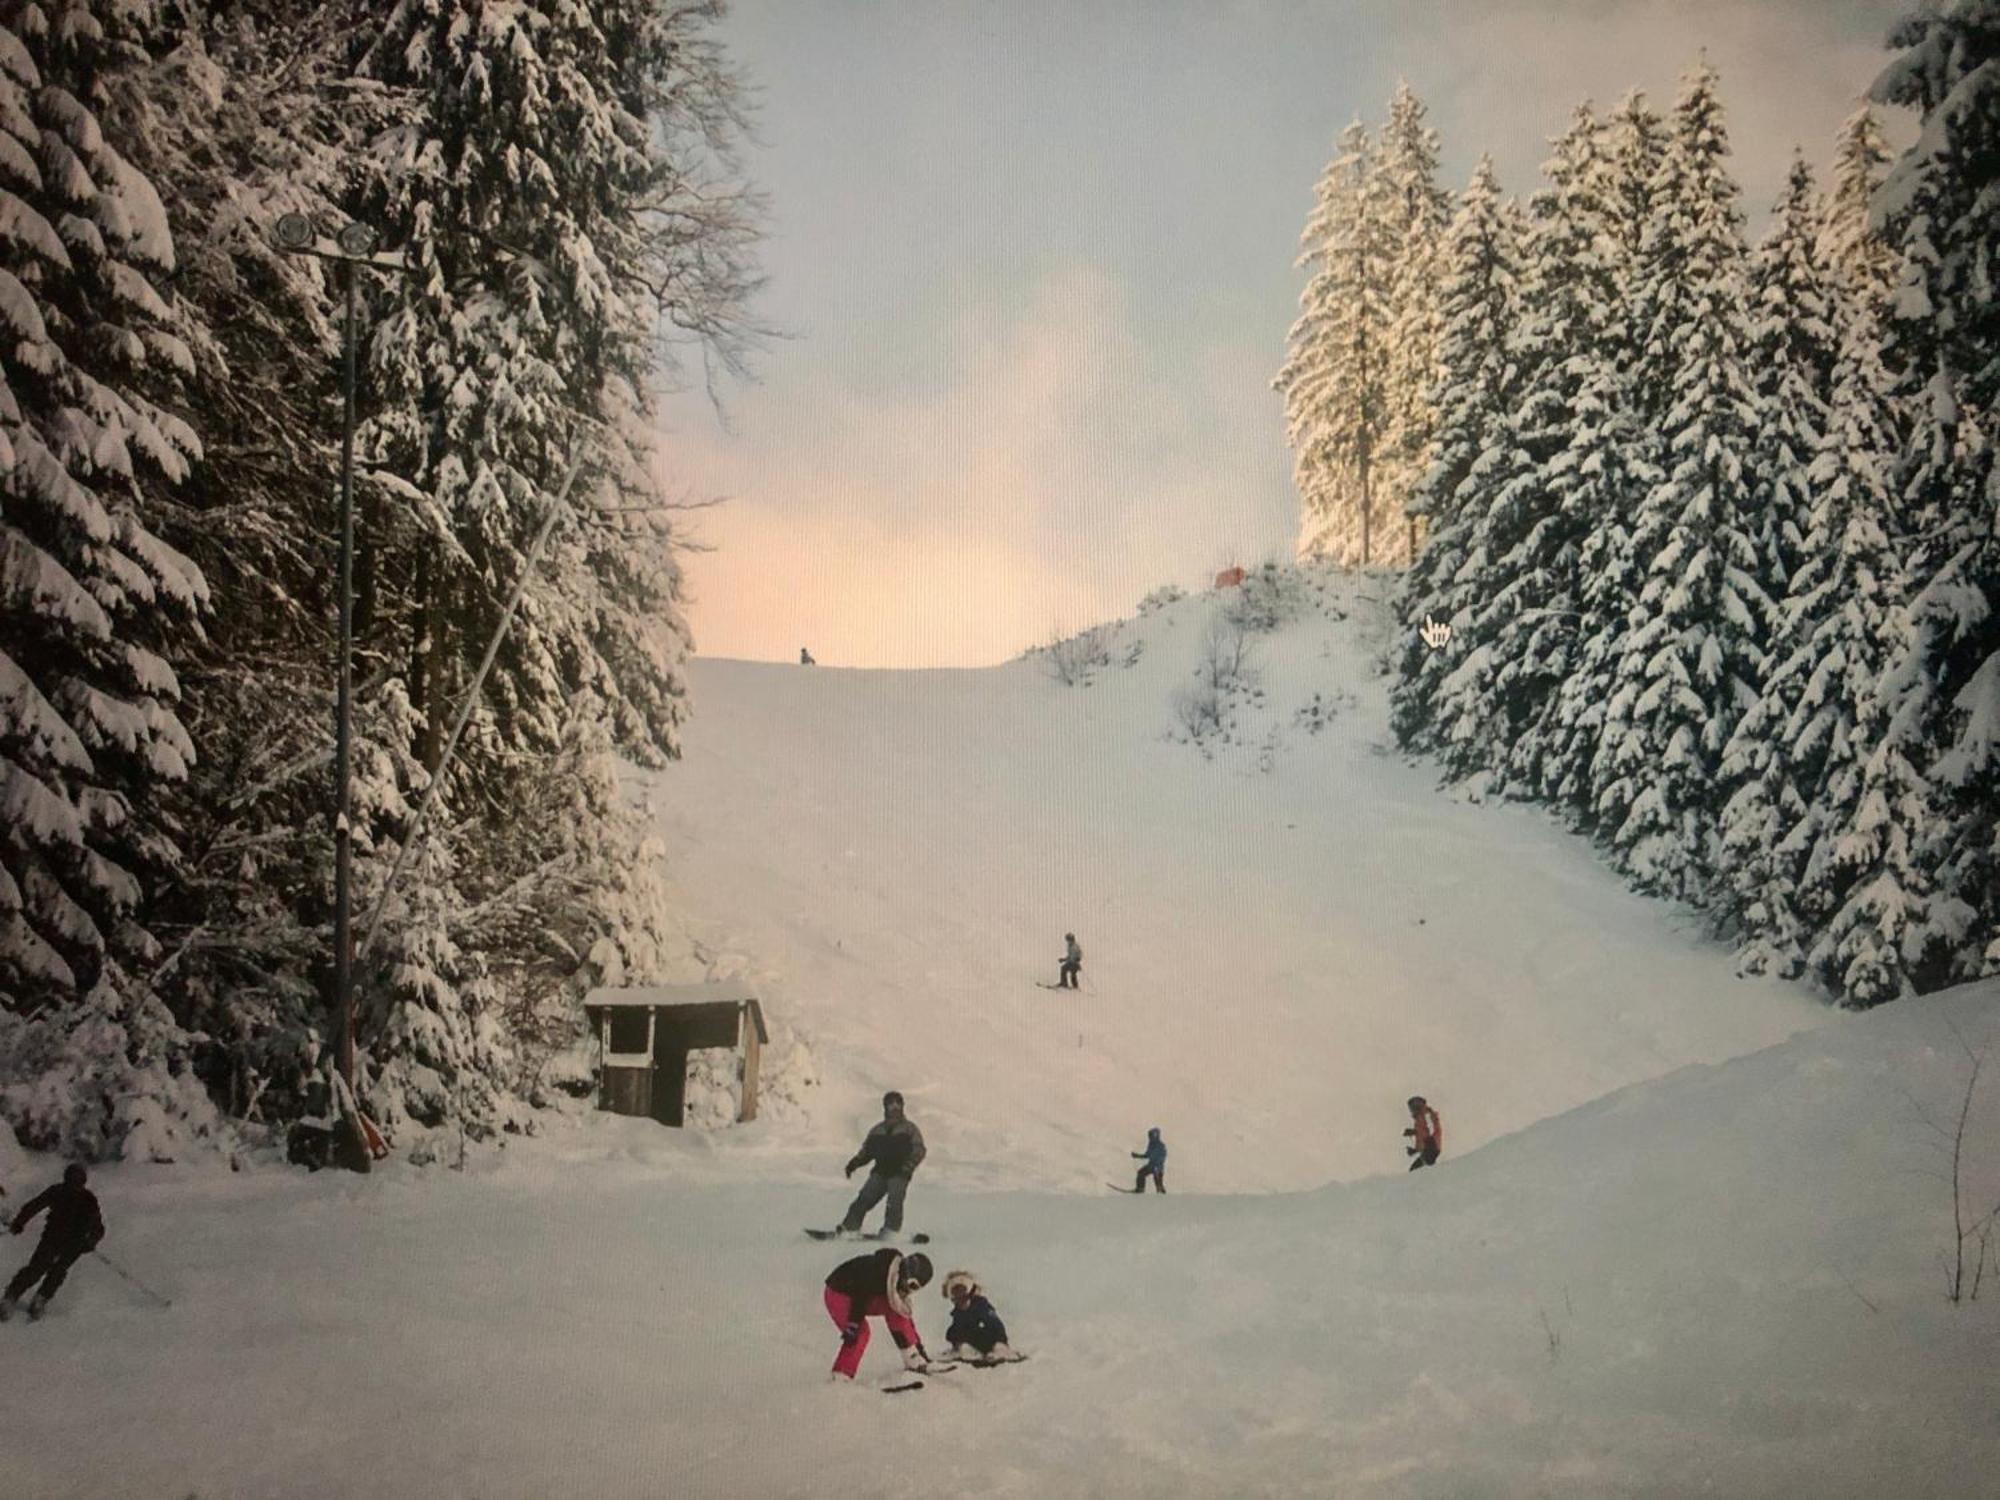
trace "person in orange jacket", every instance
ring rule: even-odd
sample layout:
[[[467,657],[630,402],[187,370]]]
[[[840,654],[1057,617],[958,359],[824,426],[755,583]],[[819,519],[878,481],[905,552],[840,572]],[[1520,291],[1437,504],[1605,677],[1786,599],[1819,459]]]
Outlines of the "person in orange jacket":
[[[1413,1138],[1414,1144],[1406,1149],[1406,1154],[1413,1158],[1408,1169],[1412,1171],[1438,1162],[1442,1144],[1441,1122],[1437,1113],[1422,1096],[1413,1096],[1407,1102],[1414,1124],[1401,1133],[1406,1137]]]

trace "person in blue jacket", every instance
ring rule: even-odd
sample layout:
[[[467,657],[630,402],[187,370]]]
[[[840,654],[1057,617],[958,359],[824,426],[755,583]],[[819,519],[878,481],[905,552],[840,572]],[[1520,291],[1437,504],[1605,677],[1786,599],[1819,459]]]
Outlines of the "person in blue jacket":
[[[943,1283],[943,1293],[955,1310],[946,1336],[953,1356],[969,1363],[1013,1362],[1023,1358],[1009,1346],[1007,1331],[973,1272],[961,1269],[949,1273]]]
[[[1163,1173],[1167,1155],[1167,1150],[1158,1127],[1149,1129],[1146,1150],[1130,1154],[1136,1159],[1143,1158],[1143,1164],[1136,1177],[1134,1193],[1143,1193],[1148,1175],[1152,1177],[1157,1192],[1164,1193]]]

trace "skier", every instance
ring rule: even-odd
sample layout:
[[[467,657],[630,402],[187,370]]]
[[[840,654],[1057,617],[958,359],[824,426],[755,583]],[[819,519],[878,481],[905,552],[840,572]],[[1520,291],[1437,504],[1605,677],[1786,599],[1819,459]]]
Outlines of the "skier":
[[[801,646],[800,655],[800,664],[810,666],[816,664],[815,660],[811,655],[807,648]]]
[[[888,1200],[882,1227],[884,1235],[898,1234],[902,1227],[905,1197],[912,1175],[927,1153],[919,1127],[905,1117],[903,1095],[893,1089],[883,1096],[884,1119],[870,1130],[857,1154],[845,1164],[845,1175],[850,1178],[857,1167],[872,1163],[870,1174],[839,1226],[849,1234],[858,1232],[867,1213],[886,1195]]]
[[[1149,1128],[1146,1150],[1130,1154],[1136,1159],[1143,1158],[1143,1164],[1137,1174],[1134,1193],[1143,1193],[1148,1175],[1152,1177],[1157,1192],[1164,1194],[1163,1172],[1167,1156],[1167,1150],[1158,1127]]]
[[[905,1256],[890,1247],[843,1262],[824,1281],[824,1302],[828,1313],[841,1332],[841,1344],[831,1372],[833,1377],[853,1380],[869,1341],[868,1317],[882,1317],[902,1355],[906,1369],[921,1373],[933,1367],[913,1321],[910,1295],[930,1282],[933,1268],[927,1256],[920,1252]]]
[[[1412,1157],[1410,1172],[1438,1162],[1442,1143],[1441,1123],[1437,1112],[1429,1106],[1423,1096],[1413,1096],[1406,1102],[1415,1125],[1402,1131],[1403,1136],[1414,1138],[1415,1144],[1406,1148],[1406,1155]]]
[[[1057,987],[1078,988],[1076,977],[1081,968],[1082,952],[1073,933],[1066,933],[1065,937],[1066,949],[1060,962],[1058,983]]]
[[[943,1294],[952,1304],[954,1311],[947,1337],[953,1358],[976,1363],[1014,1362],[1023,1358],[1010,1347],[1006,1329],[973,1272],[961,1269],[950,1272],[943,1282]]]
[[[86,1189],[87,1171],[80,1163],[66,1167],[63,1179],[26,1204],[11,1222],[12,1234],[21,1235],[35,1215],[47,1208],[48,1215],[40,1241],[28,1262],[10,1281],[0,1302],[0,1322],[9,1319],[20,1298],[39,1283],[40,1287],[29,1307],[30,1319],[39,1319],[76,1260],[99,1245],[105,1231],[97,1198]]]

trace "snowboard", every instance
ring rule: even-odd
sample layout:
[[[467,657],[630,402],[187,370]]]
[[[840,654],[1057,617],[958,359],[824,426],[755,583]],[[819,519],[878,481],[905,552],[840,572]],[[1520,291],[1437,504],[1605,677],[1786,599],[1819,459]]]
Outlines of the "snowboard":
[[[882,1231],[859,1233],[847,1237],[841,1229],[825,1229],[806,1227],[803,1232],[816,1241],[828,1241],[848,1237],[853,1239],[880,1242],[894,1238],[888,1232]],[[912,1243],[921,1245],[930,1243],[931,1237],[926,1233],[920,1232],[909,1236]]]
[[[1061,990],[1070,988],[1066,986],[1039,981],[1035,981],[1036,986],[1048,990]]]
[[[1115,1191],[1128,1194],[1142,1193],[1144,1189],[1138,1188],[1127,1188],[1115,1183],[1106,1182],[1106,1186]]]

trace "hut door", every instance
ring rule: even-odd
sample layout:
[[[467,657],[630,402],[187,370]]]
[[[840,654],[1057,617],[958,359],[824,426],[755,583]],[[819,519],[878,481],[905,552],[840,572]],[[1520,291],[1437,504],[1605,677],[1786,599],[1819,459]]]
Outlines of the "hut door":
[[[676,1127],[683,1127],[688,1058],[687,1035],[664,1014],[660,1018],[655,1037],[652,1101],[654,1118],[661,1124]]]

